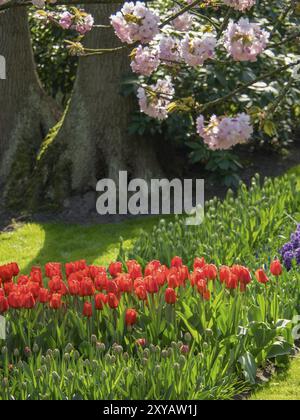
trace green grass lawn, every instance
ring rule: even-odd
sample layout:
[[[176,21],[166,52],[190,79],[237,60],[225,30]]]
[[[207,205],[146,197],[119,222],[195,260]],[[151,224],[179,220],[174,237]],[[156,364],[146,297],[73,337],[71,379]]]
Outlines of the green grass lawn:
[[[291,364],[290,369],[285,372],[276,374],[270,383],[257,392],[252,396],[251,400],[300,400],[300,357],[298,356]]]
[[[129,247],[132,241],[139,235],[141,228],[149,232],[158,221],[158,217],[146,217],[115,224],[100,224],[88,226],[78,225],[69,225],[53,223],[43,223],[41,224],[31,223],[19,226],[14,231],[0,234],[0,265],[12,261],[17,261],[23,273],[27,273],[30,269],[32,265],[43,265],[50,261],[55,261],[64,263],[80,259],[86,259],[89,264],[95,263],[106,265],[117,257],[119,249],[119,240],[121,236],[124,240],[125,247]]]

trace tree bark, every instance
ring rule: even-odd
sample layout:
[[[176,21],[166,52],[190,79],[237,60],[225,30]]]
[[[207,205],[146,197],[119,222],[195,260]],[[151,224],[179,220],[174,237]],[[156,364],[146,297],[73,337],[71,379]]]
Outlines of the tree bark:
[[[7,182],[13,169],[16,172],[12,175],[17,178],[24,178],[29,177],[33,167],[36,153],[50,128],[56,123],[59,116],[56,105],[53,101],[46,96],[40,84],[36,71],[29,33],[27,12],[25,8],[15,9],[0,13],[0,54],[5,58],[6,66],[6,79],[0,81],[0,186]],[[10,191],[11,194],[17,194],[17,191]]]
[[[59,126],[49,135],[39,159],[31,191],[31,198],[37,197],[39,202],[69,202],[65,198],[72,196],[95,192],[97,180],[107,177],[117,180],[119,171],[127,169],[129,177],[138,177],[148,180],[154,176],[159,176],[161,172],[157,161],[153,143],[150,139],[138,138],[129,135],[128,128],[132,114],[137,106],[137,99],[125,97],[120,94],[120,83],[125,74],[130,72],[128,55],[131,49],[109,54],[80,58],[77,75],[72,96],[64,117]],[[85,44],[88,48],[111,48],[121,45],[112,29],[95,29],[86,37]],[[108,24],[110,15],[118,9],[120,5],[107,5],[90,6],[86,9],[94,16],[96,24]],[[90,205],[95,211],[95,200],[92,198]]]

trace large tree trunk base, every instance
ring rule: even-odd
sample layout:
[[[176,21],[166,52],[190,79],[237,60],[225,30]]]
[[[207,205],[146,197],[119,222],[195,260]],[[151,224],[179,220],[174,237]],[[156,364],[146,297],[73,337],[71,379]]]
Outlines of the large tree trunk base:
[[[149,181],[153,178],[159,178],[162,174],[156,155],[155,147],[151,139],[129,136],[128,128],[133,113],[136,109],[137,102],[135,98],[125,98],[120,93],[120,84],[123,76],[130,71],[128,55],[130,51],[126,49],[122,52],[92,57],[80,57],[77,76],[72,97],[61,121],[46,138],[37,157],[33,173],[23,192],[22,199],[30,209],[47,208],[64,208],[72,211],[75,201],[81,203],[83,212],[96,212],[96,184],[99,179],[108,178],[118,181],[120,171],[127,171],[129,180],[133,178],[141,178]],[[103,30],[95,29],[86,37],[86,45],[90,48],[110,48],[121,45],[110,29]],[[98,5],[89,8],[97,23],[105,24],[112,13],[116,11],[118,5]]]

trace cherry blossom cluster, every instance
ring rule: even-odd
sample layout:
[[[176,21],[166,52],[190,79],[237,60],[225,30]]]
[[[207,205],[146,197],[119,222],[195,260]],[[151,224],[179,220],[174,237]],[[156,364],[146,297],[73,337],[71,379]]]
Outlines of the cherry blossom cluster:
[[[236,10],[244,12],[245,11],[252,8],[255,5],[256,1],[257,0],[223,0],[226,5],[235,9]]]
[[[121,41],[132,45],[134,42],[139,41],[144,44],[150,42],[159,32],[159,27],[160,19],[158,15],[153,12],[142,3],[138,1],[139,2],[133,3],[134,2],[125,3],[122,9],[114,15],[111,16],[111,23],[114,28],[117,35]]]
[[[179,39],[169,36],[162,36],[156,46],[147,47],[142,47],[141,45],[133,52],[132,57],[133,58],[131,66],[133,71],[144,76],[150,76],[158,67],[162,63],[169,65],[183,63],[183,62],[192,67],[203,65],[206,60],[214,58],[217,41],[216,36],[212,34],[204,34],[200,37],[191,37],[187,35],[180,41]]]
[[[84,35],[92,30],[94,23],[94,19],[91,14],[86,13],[83,10],[75,9],[73,13],[66,11],[59,12],[40,10],[36,12],[36,17],[41,20],[50,21],[58,25],[62,28],[68,30],[72,30],[77,31],[80,35]]]
[[[246,61],[255,62],[259,54],[263,52],[267,45],[270,34],[261,28],[259,24],[249,22],[248,18],[241,18],[237,23],[230,21],[227,29],[224,35],[224,45],[228,52],[233,58],[236,61]]]
[[[169,19],[166,26],[162,23],[157,15],[140,2],[135,3],[131,2],[124,4],[123,8],[115,15],[111,16],[111,22],[116,34],[122,42],[130,44],[140,43],[149,45],[138,45],[131,54],[131,67],[134,73],[149,77],[162,65],[172,66],[184,64],[191,67],[203,66],[207,60],[214,59],[218,50],[224,48],[234,61],[256,61],[258,56],[265,50],[270,34],[261,28],[259,24],[242,17],[237,23],[231,20],[225,29],[222,37],[201,27],[194,21],[195,15],[187,11],[178,16],[179,8],[173,9],[174,19]],[[240,114],[233,118],[213,116],[205,128],[203,115],[197,119],[197,131],[211,149],[228,149],[236,144],[246,142],[250,137],[253,131],[250,121],[250,117],[245,114]],[[143,86],[138,89],[138,97],[141,111],[152,117],[162,120],[166,119],[168,115],[168,108],[174,97],[174,87],[169,77],[164,80],[159,80],[156,84],[148,87]],[[256,2],[255,0],[224,0],[224,4],[238,11],[243,12],[252,8]],[[186,0],[186,4],[193,4],[192,0]]]
[[[156,84],[149,87],[140,87],[137,94],[141,111],[145,113],[151,117],[156,118],[162,120],[166,119],[168,115],[167,109],[173,99],[175,92],[173,85],[171,81],[171,78],[167,76],[164,80],[159,79]]]
[[[211,150],[225,150],[229,149],[235,145],[240,143],[244,143],[248,141],[253,133],[253,129],[251,125],[249,115],[242,113],[233,118],[226,117],[220,118],[214,115],[211,118],[209,124],[205,126],[204,118],[201,114],[197,120],[197,131]]]

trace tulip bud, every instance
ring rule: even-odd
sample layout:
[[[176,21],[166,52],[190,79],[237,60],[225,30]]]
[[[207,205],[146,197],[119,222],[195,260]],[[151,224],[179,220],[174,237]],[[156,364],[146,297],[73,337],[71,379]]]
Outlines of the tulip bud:
[[[7,354],[8,352],[8,350],[6,346],[3,346],[1,350],[1,353],[3,356]]]
[[[74,358],[76,361],[79,360],[80,356],[79,352],[76,350],[74,352]]]
[[[71,353],[73,349],[73,345],[70,343],[68,343],[65,349],[65,352],[70,353]]]
[[[96,335],[92,335],[91,337],[91,341],[94,345],[95,343],[96,345],[97,339]]]
[[[88,367],[86,368],[90,367],[90,361],[87,359],[85,359],[83,363],[84,367]]]
[[[65,362],[69,362],[70,360],[70,354],[69,353],[65,353],[64,356],[64,360]]]
[[[143,366],[146,366],[148,363],[148,359],[144,357],[141,362]]]
[[[143,352],[143,356],[146,358],[148,358],[150,355],[150,350],[147,348],[145,348]]]
[[[180,350],[183,345],[183,342],[182,341],[178,341],[177,346],[178,350],[179,348]]]
[[[70,370],[67,371],[67,376],[70,381],[72,380],[74,376],[72,371]]]
[[[107,377],[108,376],[106,371],[104,369],[101,374],[102,379],[105,380]]]
[[[158,363],[155,367],[154,373],[156,374],[160,373],[161,368],[159,364]]]
[[[180,371],[180,367],[179,363],[174,363],[174,367],[173,365],[175,372],[179,372]]]
[[[192,337],[190,333],[188,331],[186,334],[185,332],[184,338],[185,342],[190,343],[192,339]]]
[[[17,366],[19,369],[23,369],[23,362],[20,360],[17,365]]]
[[[206,349],[210,348],[209,347],[209,344],[206,342],[203,343],[203,348]]]
[[[149,347],[149,349],[151,353],[155,353],[156,350],[154,345],[152,344],[150,344]]]
[[[25,347],[24,351],[25,355],[25,356],[30,357],[32,353],[30,348],[29,347]]]
[[[104,343],[97,342],[96,345],[97,350],[101,350],[99,351],[104,352],[106,349],[106,347]]]
[[[15,357],[19,357],[20,353],[18,349],[16,348],[13,353]]]
[[[53,356],[53,351],[50,349],[48,349],[46,353],[47,356],[52,358]]]
[[[52,378],[55,383],[59,383],[61,378],[60,378],[59,374],[55,371],[53,371],[52,374]]]
[[[59,349],[55,348],[57,349],[54,349],[53,354],[54,358],[59,358],[60,357],[60,353]]]
[[[162,358],[166,359],[168,356],[168,351],[166,350],[162,350],[161,354]]]
[[[116,362],[116,358],[113,354],[110,359],[111,364],[115,364]]]
[[[210,329],[205,329],[205,333],[207,337],[212,337],[213,335],[213,331]]]
[[[39,352],[39,348],[37,344],[35,343],[33,346],[33,353],[35,353],[35,354]]]
[[[126,351],[123,355],[123,358],[125,362],[128,362],[129,358],[129,355]]]
[[[184,355],[181,355],[179,358],[179,363],[182,368],[185,364],[186,362],[186,359]]]
[[[98,361],[94,359],[93,361],[92,359],[92,369],[95,371],[98,367]]]

